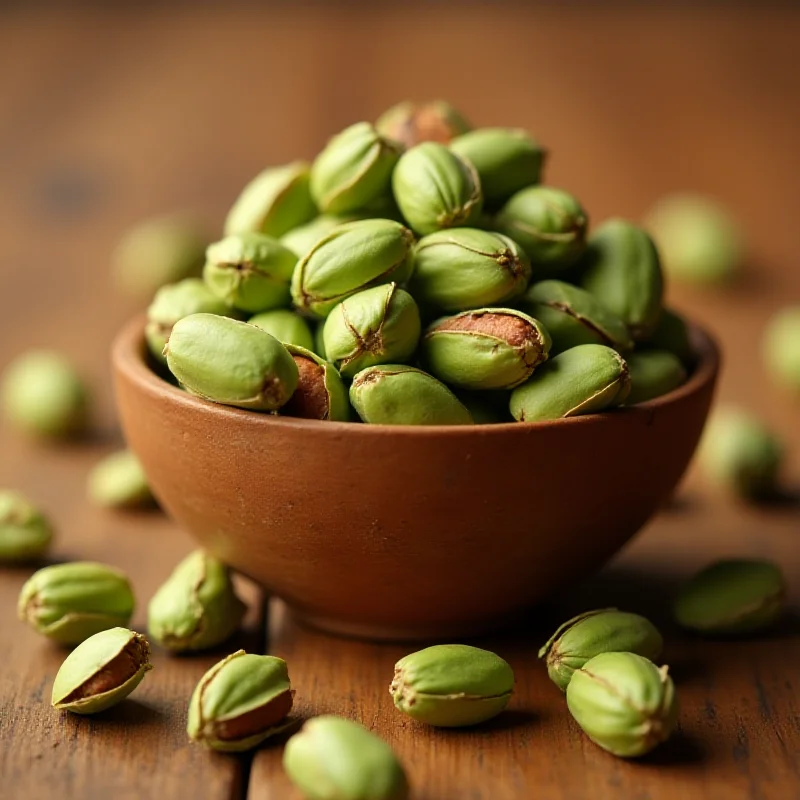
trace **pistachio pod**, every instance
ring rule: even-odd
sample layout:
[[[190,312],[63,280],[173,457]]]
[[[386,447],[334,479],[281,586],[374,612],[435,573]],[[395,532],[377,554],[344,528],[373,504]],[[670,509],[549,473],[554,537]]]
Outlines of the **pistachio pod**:
[[[446,101],[437,100],[419,104],[406,101],[396,104],[381,115],[375,124],[376,129],[385,137],[401,143],[404,147],[409,148],[426,141],[431,141],[447,144],[455,137],[468,131],[470,126],[463,116]]]
[[[287,309],[274,309],[255,315],[249,319],[248,323],[257,327],[273,336],[285,345],[292,344],[308,349],[314,349],[314,338],[307,321],[297,313]]]
[[[450,149],[473,165],[478,172],[485,204],[496,208],[518,191],[539,182],[545,154],[542,147],[525,131],[518,128],[481,128],[462,134],[451,141]]]
[[[786,307],[772,316],[767,325],[763,338],[762,349],[764,361],[769,372],[775,381],[796,394],[800,394],[800,305]]]
[[[240,649],[216,664],[202,677],[192,695],[189,706],[187,732],[191,740],[218,751],[235,752],[250,750],[287,727],[286,719],[293,706],[293,696],[286,663],[282,659],[267,655],[248,654]]]
[[[468,311],[435,321],[425,332],[420,349],[422,362],[433,375],[448,384],[465,389],[510,389],[526,381],[533,373],[537,366],[547,360],[550,347],[550,338],[546,329],[536,320],[522,312],[511,309],[493,308]]]
[[[280,411],[280,415],[303,418],[334,421],[349,421],[351,415],[347,389],[339,373],[333,365],[306,348],[295,345],[287,344],[287,348],[291,354],[298,368],[299,379],[297,388],[288,402]]]
[[[421,238],[414,249],[414,270],[410,284],[410,290],[420,303],[450,312],[454,312],[496,304],[510,299],[522,293],[527,285],[531,275],[530,263],[524,251],[512,240],[501,234],[470,228],[455,228],[434,233]]]
[[[45,567],[34,573],[22,587],[17,606],[19,619],[41,634],[60,644],[73,645],[82,642],[100,631],[128,624],[134,610],[135,600],[129,580],[123,572],[103,564],[92,562],[72,562]]]
[[[260,233],[275,237],[281,237],[290,230],[304,224],[313,218],[317,212],[309,189],[309,165],[301,160],[284,165],[265,169],[246,185],[227,215],[224,226],[224,236],[245,233]]]
[[[390,690],[395,706],[404,713],[419,721],[438,727],[461,727],[482,723],[500,714],[509,703],[514,688],[514,674],[508,663],[493,652],[466,645],[452,644],[432,646],[406,656],[397,662]]]
[[[511,415],[518,421],[527,422],[551,420],[601,411],[619,405],[624,402],[630,390],[630,380],[626,362],[616,351],[603,345],[587,344],[574,347],[554,357],[536,371],[532,377],[513,391],[510,400]]]
[[[586,234],[588,226],[588,216],[576,198],[563,190],[547,186],[530,186],[520,190],[510,198],[500,210],[495,219],[496,228],[513,239],[525,250],[535,268],[540,267],[542,272],[561,273],[575,263],[586,247]]]
[[[390,194],[391,175],[402,149],[399,144],[384,137],[368,122],[358,122],[330,139],[311,167],[311,194],[320,210],[327,213],[343,213],[360,209],[373,203]]]
[[[387,743],[356,722],[333,716],[320,716],[311,719],[287,742],[283,757],[283,767],[292,782],[306,800],[407,800],[409,793],[408,781],[402,766]]]
[[[10,490],[0,490],[0,564],[30,561],[40,557],[49,549],[53,536],[52,526],[45,516],[28,499],[18,492]]]
[[[392,425],[441,425],[472,424],[472,419],[467,409],[444,384],[421,370],[403,365],[379,365],[363,370],[354,376],[350,389],[350,402],[365,423]]]
[[[471,225],[480,215],[483,203],[480,180],[472,164],[459,157],[445,146],[434,142],[425,142],[412,148],[402,155],[392,175],[392,185],[395,200],[405,219],[413,230],[420,235],[429,234],[441,229]]]
[[[511,421],[508,411],[508,392],[466,391],[462,390],[455,393],[459,401],[467,408],[475,424],[495,424]]]
[[[207,314],[195,314],[182,319],[175,325],[164,351],[169,369],[186,389],[197,396],[222,404],[264,410],[276,410],[287,402],[297,386],[298,374],[294,360],[284,346],[271,335],[254,326],[224,317]]]
[[[783,612],[785,604],[786,586],[784,578],[778,566],[769,561],[734,559],[715,562],[697,573],[681,587],[674,604],[674,616],[679,625],[687,629],[706,634],[748,634],[768,629],[779,619]]]
[[[397,222],[381,219],[357,221],[340,225],[319,241],[296,266],[292,282],[292,296],[295,304],[300,311],[322,318],[326,317],[332,308],[351,295],[366,288],[394,281],[402,285],[409,277],[413,267],[411,255],[414,238],[410,230]]]
[[[538,653],[539,658],[545,658],[550,679],[564,692],[574,672],[595,656],[607,652],[633,652],[652,660],[660,657],[663,647],[663,640],[660,633],[649,620],[636,614],[620,611],[615,608],[606,608],[583,613],[569,620],[559,627]]]
[[[300,258],[304,257],[318,241],[339,225],[352,220],[350,216],[320,215],[310,221],[289,231],[280,238],[280,242]]]
[[[630,652],[607,652],[599,654],[575,671],[566,689],[567,706],[575,720],[594,743],[617,756],[632,757],[643,755],[670,737],[677,723],[678,709],[676,692],[666,666],[658,667],[646,658]]]
[[[394,283],[389,283],[359,292],[346,299],[332,310],[325,321],[323,339],[326,356],[336,365],[343,375],[350,377],[367,367],[383,363],[401,363],[407,361],[415,351],[420,338],[421,326],[419,310],[413,297]]]
[[[148,630],[152,638],[166,649],[175,652],[184,652],[210,649],[226,641],[237,630],[247,608],[236,594],[228,567],[220,561],[203,551],[199,550],[190,554],[178,565],[152,598],[148,607]]]
[[[650,349],[631,353],[626,356],[630,376],[631,388],[626,401],[626,405],[633,405],[653,399],[669,392],[683,384],[686,380],[687,375],[686,370],[677,356],[667,351]]]
[[[324,359],[326,355],[324,344],[324,320],[320,320],[316,325],[314,335],[314,346],[313,351],[319,356]]]
[[[690,367],[697,361],[688,326],[681,316],[665,307],[660,316],[658,324],[646,344],[648,348],[667,351],[673,353],[686,367]]]
[[[582,269],[581,285],[627,324],[635,341],[645,341],[656,328],[660,316],[663,290],[663,279],[657,250],[644,230],[622,219],[610,219],[597,228],[589,240],[588,246],[580,265]]]
[[[154,501],[143,467],[134,453],[126,448],[107,456],[94,466],[88,477],[88,495],[90,500],[98,506],[110,508],[134,508],[152,505]]]
[[[123,627],[115,627],[95,634],[78,645],[67,657],[61,666],[54,681],[51,700],[53,707],[82,715],[98,713],[118,704],[134,691],[152,666],[149,662],[150,647],[145,637]]]
[[[606,345],[620,351],[630,350],[634,345],[627,327],[621,319],[607,309],[588,292],[574,285],[558,280],[546,280],[532,284],[518,302],[520,307],[543,324],[552,338],[551,357],[578,345],[595,343]]]

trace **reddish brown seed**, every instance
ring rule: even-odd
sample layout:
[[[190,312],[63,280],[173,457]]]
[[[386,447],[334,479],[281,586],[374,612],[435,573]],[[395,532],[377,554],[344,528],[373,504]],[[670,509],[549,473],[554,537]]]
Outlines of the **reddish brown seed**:
[[[243,714],[233,719],[218,721],[216,725],[216,735],[218,739],[225,741],[240,741],[261,733],[278,724],[289,714],[293,705],[293,690],[288,690],[271,699],[264,705]]]
[[[300,355],[292,355],[298,368],[299,377],[298,386],[290,399],[282,408],[280,412],[282,415],[313,419],[326,420],[329,415],[329,398],[325,383],[325,368],[308,357]]]

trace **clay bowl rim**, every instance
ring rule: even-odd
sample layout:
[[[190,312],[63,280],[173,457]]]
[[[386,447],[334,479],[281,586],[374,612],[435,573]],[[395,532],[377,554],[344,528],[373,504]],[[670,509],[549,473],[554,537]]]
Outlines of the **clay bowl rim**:
[[[619,416],[630,410],[654,412],[699,391],[716,378],[720,363],[720,348],[714,338],[698,324],[689,322],[690,334],[698,359],[693,371],[685,383],[670,392],[643,403],[602,412],[554,420],[525,422],[507,422],[477,425],[399,425],[365,424],[288,417],[223,405],[197,397],[170,384],[155,372],[147,363],[147,347],[144,334],[146,321],[145,315],[137,315],[120,329],[112,343],[112,365],[141,389],[168,402],[237,422],[262,425],[266,428],[273,425],[299,430],[317,430],[321,435],[347,433],[353,436],[406,436],[410,437],[433,436],[461,437],[502,435],[514,430],[521,432],[541,428],[601,424],[610,418]]]

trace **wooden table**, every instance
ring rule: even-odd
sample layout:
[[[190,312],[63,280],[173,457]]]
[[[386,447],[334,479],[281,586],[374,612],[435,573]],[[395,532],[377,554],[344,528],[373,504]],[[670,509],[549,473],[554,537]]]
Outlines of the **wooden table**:
[[[84,498],[89,466],[119,443],[110,388],[108,349],[113,333],[141,304],[114,294],[108,275],[108,253],[122,230],[136,218],[178,207],[196,207],[217,225],[241,185],[264,165],[314,153],[327,136],[357,118],[371,118],[400,97],[446,96],[478,123],[529,126],[553,152],[547,180],[576,191],[597,220],[614,213],[636,217],[662,192],[690,186],[723,197],[746,226],[752,250],[748,271],[730,290],[670,290],[670,301],[709,325],[725,344],[726,364],[720,395],[758,410],[794,444],[786,479],[789,486],[800,484],[800,407],[769,384],[757,355],[760,330],[771,310],[800,297],[797,178],[800,173],[799,14],[777,8],[641,11],[634,6],[531,10],[522,5],[431,5],[383,11],[327,6],[221,11],[187,4],[168,12],[4,11],[0,23],[0,366],[29,345],[54,345],[72,356],[93,382],[97,421],[91,441],[57,447],[33,444],[6,428],[0,429],[0,484],[27,491],[58,523],[57,559],[101,559],[128,569],[141,601],[133,623],[143,630],[147,600],[192,542],[160,513],[118,514],[96,510]],[[800,709],[798,702],[800,639],[794,615],[778,632],[752,641],[704,642],[682,636],[669,625],[666,600],[676,581],[714,557],[747,554],[778,559],[790,580],[795,605],[800,591],[800,514],[796,502],[764,510],[732,504],[690,473],[674,507],[660,515],[599,577],[552,602],[526,630],[485,643],[510,659],[519,680],[510,711],[480,731],[430,731],[398,716],[387,693],[393,662],[409,648],[338,640],[296,627],[249,586],[252,611],[238,645],[288,658],[301,715],[335,712],[360,720],[394,745],[407,767],[419,800],[578,798],[781,800],[800,797]],[[186,704],[194,683],[219,653],[188,659],[155,654],[155,669],[132,699],[96,720],[54,713],[48,702],[51,683],[63,655],[15,619],[15,598],[30,569],[0,569],[0,798],[293,798],[280,765],[280,746],[267,747],[251,759],[214,755],[189,745],[184,732]],[[615,604],[645,612],[663,627],[682,705],[679,734],[649,758],[630,764],[605,754],[582,737],[535,655],[554,624],[578,609]]]

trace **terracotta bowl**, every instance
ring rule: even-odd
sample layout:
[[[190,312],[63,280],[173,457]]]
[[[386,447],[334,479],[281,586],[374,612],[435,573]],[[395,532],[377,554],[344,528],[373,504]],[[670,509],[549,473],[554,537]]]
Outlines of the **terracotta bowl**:
[[[687,384],[660,398],[628,409],[543,423],[512,423],[467,427],[377,426],[281,418],[222,406],[193,397],[164,381],[148,367],[141,318],[124,327],[113,347],[116,393],[125,436],[143,463],[154,492],[166,511],[208,550],[286,601],[300,618],[330,632],[379,639],[439,638],[473,634],[490,629],[601,566],[643,526],[674,490],[695,449],[710,406],[718,368],[718,348],[701,330],[694,331],[700,362]]]

